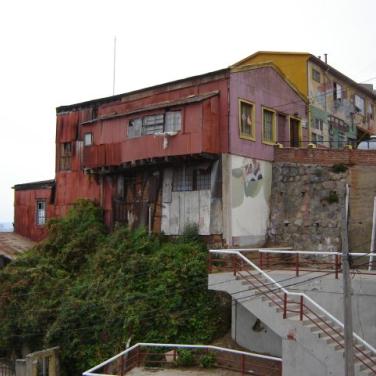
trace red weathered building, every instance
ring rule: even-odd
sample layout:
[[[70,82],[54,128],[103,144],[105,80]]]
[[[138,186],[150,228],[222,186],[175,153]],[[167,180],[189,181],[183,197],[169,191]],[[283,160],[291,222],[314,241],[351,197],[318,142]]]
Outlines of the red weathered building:
[[[64,215],[71,204],[78,198],[86,198],[96,201],[104,210],[105,223],[111,228],[116,222],[126,223],[132,227],[142,225],[155,232],[163,231],[169,235],[180,235],[187,225],[193,223],[198,225],[200,234],[232,242],[253,242],[253,231],[236,230],[237,224],[228,219],[234,207],[231,187],[232,179],[237,179],[234,184],[243,184],[248,199],[249,184],[260,184],[269,172],[268,163],[273,160],[274,147],[280,134],[286,138],[291,130],[305,138],[304,122],[306,104],[299,93],[286,82],[277,69],[269,64],[246,70],[234,71],[227,69],[110,97],[57,108],[56,135],[56,173],[54,181],[15,185],[15,231],[37,241],[45,236],[44,222],[47,218]],[[283,132],[276,132],[277,119],[283,118]],[[241,172],[234,178],[234,169]]]

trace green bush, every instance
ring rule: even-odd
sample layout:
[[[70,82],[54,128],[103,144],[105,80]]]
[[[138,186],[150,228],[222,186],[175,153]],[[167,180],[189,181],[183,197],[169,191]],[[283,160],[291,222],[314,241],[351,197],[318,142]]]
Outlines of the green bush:
[[[201,367],[206,368],[210,368],[214,367],[216,360],[215,355],[212,353],[208,353],[206,354],[201,356],[200,361],[200,363]]]
[[[108,234],[103,223],[103,212],[91,202],[80,199],[63,219],[55,219],[48,224],[50,232],[48,238],[0,271],[0,353],[12,353],[20,356],[25,345],[32,351],[53,346],[61,346],[62,375],[76,375],[123,350],[128,339],[132,336],[132,342],[195,343],[207,343],[228,328],[228,320],[221,314],[225,309],[218,296],[207,288],[207,251],[201,242],[194,240],[173,242],[159,236],[151,236],[143,229],[132,231],[123,226],[117,227],[114,232]]]
[[[195,365],[195,360],[193,355],[192,350],[186,349],[179,349],[178,351],[177,364],[178,366],[183,367],[191,367]]]

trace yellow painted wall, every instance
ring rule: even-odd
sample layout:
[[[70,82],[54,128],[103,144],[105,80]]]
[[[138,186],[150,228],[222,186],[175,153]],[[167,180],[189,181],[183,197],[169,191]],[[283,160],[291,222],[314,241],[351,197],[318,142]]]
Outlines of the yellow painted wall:
[[[239,67],[251,64],[258,64],[270,62],[274,63],[286,76],[289,81],[303,94],[307,97],[308,95],[307,61],[309,57],[309,54],[282,53],[261,52],[251,56],[236,64],[233,66]]]

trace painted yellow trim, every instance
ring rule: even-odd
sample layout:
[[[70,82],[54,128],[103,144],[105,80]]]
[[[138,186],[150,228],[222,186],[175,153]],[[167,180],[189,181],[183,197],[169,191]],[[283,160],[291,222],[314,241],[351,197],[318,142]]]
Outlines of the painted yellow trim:
[[[230,67],[230,71],[234,73],[242,72],[252,70],[268,67],[274,69],[289,86],[307,105],[308,103],[308,98],[290,81],[282,70],[275,64],[270,60],[262,63],[252,63],[241,66]]]
[[[298,137],[299,147],[301,147],[302,141],[302,127],[301,118],[294,116],[290,115],[288,116],[289,120],[289,142],[291,142],[291,120],[297,120],[299,123]]]
[[[276,128],[276,111],[271,108],[263,106],[262,107],[262,143],[264,144],[271,145],[275,145],[276,143],[276,133],[277,135]],[[264,140],[264,113],[265,111],[269,111],[269,112],[273,113],[272,120],[273,124],[272,125],[272,141]]]
[[[246,100],[242,98],[238,98],[238,122],[239,134],[239,138],[248,140],[252,141],[256,141],[256,118],[255,113],[256,107],[255,103],[248,100]],[[251,136],[244,134],[242,134],[241,125],[241,104],[242,102],[248,104],[252,106],[251,117],[252,115],[252,128],[251,130],[252,134]]]

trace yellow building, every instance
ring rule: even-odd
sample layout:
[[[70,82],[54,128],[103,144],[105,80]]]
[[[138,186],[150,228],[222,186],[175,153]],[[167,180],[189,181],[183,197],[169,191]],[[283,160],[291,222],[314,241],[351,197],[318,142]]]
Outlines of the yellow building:
[[[259,51],[234,64],[232,68],[237,69],[245,66],[269,63],[276,65],[285,76],[285,78],[301,92],[307,100],[308,127],[310,142],[329,147],[340,148],[349,144],[354,145],[362,139],[376,132],[375,110],[376,100],[376,95],[371,85],[363,85],[357,83],[328,64],[320,58],[306,52],[283,52]]]

